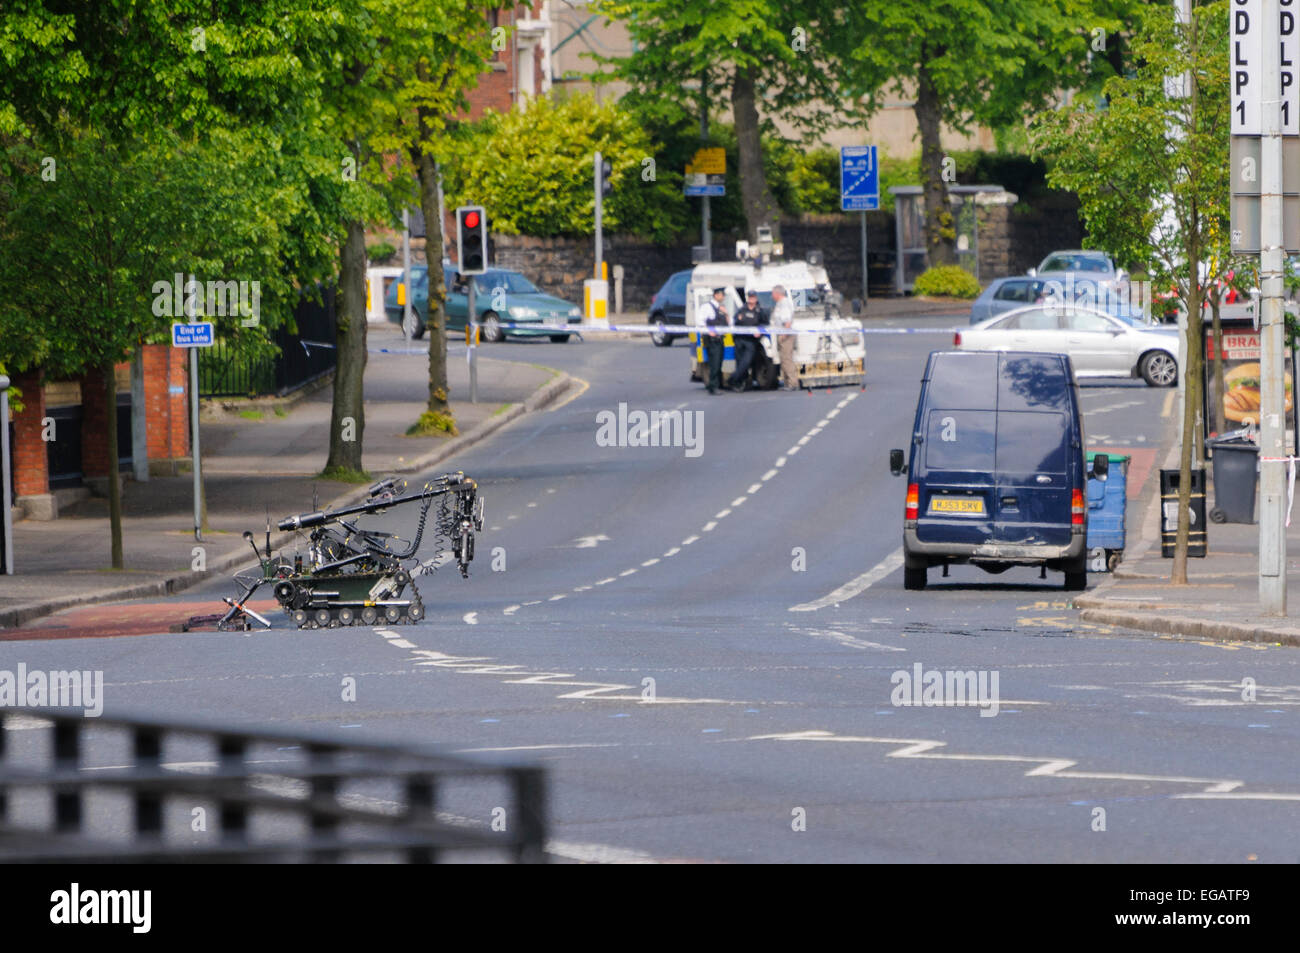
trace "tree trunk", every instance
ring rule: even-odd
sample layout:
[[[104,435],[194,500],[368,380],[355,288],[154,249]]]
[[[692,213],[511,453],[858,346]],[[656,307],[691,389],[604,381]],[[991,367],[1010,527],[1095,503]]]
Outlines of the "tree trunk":
[[[923,61],[917,76],[917,93],[914,110],[921,138],[921,169],[923,181],[925,213],[925,233],[929,267],[955,263],[955,225],[947,185],[944,179],[944,156],[940,138],[941,108],[937,91],[924,60],[926,53],[924,46],[922,52]]]
[[[1212,317],[1212,329],[1214,349],[1213,412],[1212,425],[1217,433],[1223,433],[1226,428],[1224,413],[1224,374],[1222,354],[1223,346],[1220,306],[1220,295],[1216,293],[1211,299]]]
[[[415,158],[421,190],[420,199],[426,226],[426,260],[428,268],[428,292],[427,305],[429,348],[429,384],[428,411],[452,416],[447,369],[446,312],[446,292],[441,264],[444,254],[443,222],[438,209],[438,169],[431,155],[420,152]]]
[[[122,528],[122,504],[118,470],[119,448],[119,438],[117,416],[117,393],[114,363],[109,359],[104,368],[107,426],[108,480],[107,484],[111,533],[111,564],[113,569],[120,570],[124,568]]]
[[[737,146],[743,208],[746,216],[748,237],[751,242],[757,240],[757,226],[770,225],[774,241],[780,239],[780,209],[773,197],[764,172],[760,133],[760,120],[756,99],[754,69],[750,67],[736,69],[732,84],[731,95]]]
[[[1197,442],[1197,426],[1202,395],[1203,365],[1203,324],[1201,312],[1201,290],[1199,280],[1199,245],[1194,236],[1188,243],[1188,267],[1190,271],[1190,288],[1187,298],[1188,313],[1184,344],[1184,406],[1180,455],[1180,478],[1178,494],[1178,509],[1179,519],[1171,578],[1171,584],[1187,585],[1187,555],[1191,522],[1191,475]],[[1199,219],[1194,203],[1190,218],[1194,222]]]
[[[337,316],[336,347],[337,362],[334,379],[329,452],[326,469],[340,469],[357,473],[363,472],[362,455],[364,424],[364,402],[363,379],[367,360],[365,290],[366,255],[364,225],[360,220],[347,221],[347,237],[341,249],[341,272],[336,302]]]

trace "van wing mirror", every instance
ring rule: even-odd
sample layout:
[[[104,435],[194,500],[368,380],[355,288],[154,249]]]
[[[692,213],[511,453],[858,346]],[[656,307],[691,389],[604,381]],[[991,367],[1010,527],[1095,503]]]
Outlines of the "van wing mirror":
[[[895,477],[903,474],[905,467],[905,458],[903,449],[891,449],[889,459],[891,474]]]
[[[1094,477],[1100,480],[1107,479],[1109,467],[1109,457],[1105,454],[1096,454],[1093,459],[1092,473]]]

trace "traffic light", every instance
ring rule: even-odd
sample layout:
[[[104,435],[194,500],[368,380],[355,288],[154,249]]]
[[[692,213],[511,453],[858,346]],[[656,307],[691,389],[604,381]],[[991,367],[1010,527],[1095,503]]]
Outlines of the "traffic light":
[[[601,166],[601,183],[603,195],[609,195],[612,191],[612,185],[611,180],[612,168],[609,161],[602,159]]]
[[[483,208],[479,206],[463,206],[456,209],[457,231],[457,244],[459,272],[467,275],[482,274],[486,271],[488,258],[486,216]]]

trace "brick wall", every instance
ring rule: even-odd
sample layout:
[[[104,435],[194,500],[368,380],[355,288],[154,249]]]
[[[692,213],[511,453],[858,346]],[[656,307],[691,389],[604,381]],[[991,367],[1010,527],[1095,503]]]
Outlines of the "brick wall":
[[[14,376],[13,385],[22,390],[23,412],[13,414],[14,431],[13,458],[12,463],[16,497],[39,495],[49,493],[47,447],[42,437],[42,419],[46,414],[41,374],[37,369]]]
[[[160,344],[143,347],[143,363],[147,432],[147,455],[150,460],[174,460],[189,455],[188,408],[187,395],[188,387],[187,351]],[[171,387],[176,387],[180,393],[171,393]]]

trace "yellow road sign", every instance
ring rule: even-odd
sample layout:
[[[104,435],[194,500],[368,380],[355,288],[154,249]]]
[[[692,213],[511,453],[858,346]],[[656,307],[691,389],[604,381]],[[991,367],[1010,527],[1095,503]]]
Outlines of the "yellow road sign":
[[[725,149],[721,147],[714,147],[710,148],[702,148],[697,151],[692,161],[687,164],[686,173],[717,175],[724,175],[726,171],[726,162]]]

